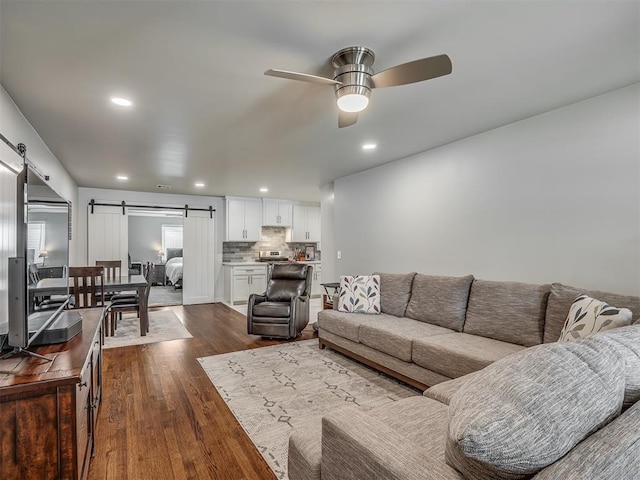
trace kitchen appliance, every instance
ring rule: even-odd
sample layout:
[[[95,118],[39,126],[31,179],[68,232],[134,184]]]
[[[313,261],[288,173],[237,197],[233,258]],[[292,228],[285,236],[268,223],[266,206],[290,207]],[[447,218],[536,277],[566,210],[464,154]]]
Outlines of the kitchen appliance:
[[[272,250],[267,251],[260,251],[258,261],[263,262],[284,262],[288,261],[288,257],[284,255],[282,251]]]

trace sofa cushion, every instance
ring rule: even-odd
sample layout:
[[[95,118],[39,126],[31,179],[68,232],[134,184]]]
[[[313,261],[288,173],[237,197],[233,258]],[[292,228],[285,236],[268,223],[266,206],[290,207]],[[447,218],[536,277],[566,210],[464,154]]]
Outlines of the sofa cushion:
[[[624,359],[617,349],[591,338],[579,341],[536,346],[505,358],[489,366],[468,382],[452,397],[449,409],[449,425],[446,449],[446,461],[470,480],[526,479],[561,458],[588,435],[605,425],[620,413],[624,394]]]
[[[407,317],[437,325],[457,331],[462,331],[464,324],[470,288],[473,279],[472,275],[460,277],[433,276],[417,274],[414,279],[411,297],[406,313]]]
[[[583,294],[577,297],[570,308],[565,324],[560,337],[559,341],[573,341],[603,331],[623,326],[627,326],[631,324],[632,317],[631,310],[624,308],[618,308],[610,306],[606,303],[592,298],[585,294]]]
[[[338,304],[338,310],[342,312],[346,312],[370,314],[378,314],[381,312],[380,307],[380,277],[377,275],[370,276],[359,275],[355,276],[342,276],[340,286]]]
[[[411,295],[413,282],[416,273],[400,274],[383,273],[375,272],[374,275],[379,275],[380,279],[380,304],[382,313],[384,313],[400,317],[404,317]]]
[[[447,425],[447,406],[425,397],[412,397],[367,412],[342,410],[327,415],[322,419],[321,472],[322,480],[351,480],[362,479],[415,480],[427,478],[442,480],[463,480],[462,476],[444,462],[444,441]]]
[[[359,329],[361,324],[369,321],[374,318],[379,318],[363,314],[346,313],[335,310],[323,310],[318,313],[318,327],[339,336],[346,338],[355,342],[359,342]],[[392,321],[396,318],[389,316],[388,321]]]
[[[403,317],[395,317],[387,315],[383,317],[371,317],[371,321],[361,323],[359,330],[359,341],[365,345],[397,358],[406,362],[411,362],[412,358],[412,344],[414,339],[419,338],[452,333],[452,330],[422,322],[420,322]],[[389,318],[393,319],[391,322]]]
[[[542,343],[546,307],[549,285],[539,285],[514,282],[504,282],[476,280],[472,284],[463,332],[526,346],[532,346]]]
[[[473,378],[478,375],[479,372],[475,372],[444,382],[440,383],[429,388],[423,392],[424,396],[438,401],[448,406],[452,397],[460,388]]]
[[[449,334],[415,339],[413,343],[412,359],[414,363],[446,376],[453,378],[459,377],[482,369],[494,362],[506,356],[524,350],[523,346],[479,336],[462,333]]]
[[[559,338],[570,308],[577,296],[584,293],[619,308],[627,308],[631,310],[633,319],[638,319],[640,316],[640,297],[627,295],[621,295],[613,293],[583,289],[564,285],[559,283],[553,283],[551,286],[546,310],[544,332],[544,343],[556,342]]]
[[[637,403],[623,414],[601,429],[584,440],[557,462],[538,473],[532,480],[598,480],[631,479],[637,478],[640,474],[640,455],[638,451],[640,443],[640,403]]]

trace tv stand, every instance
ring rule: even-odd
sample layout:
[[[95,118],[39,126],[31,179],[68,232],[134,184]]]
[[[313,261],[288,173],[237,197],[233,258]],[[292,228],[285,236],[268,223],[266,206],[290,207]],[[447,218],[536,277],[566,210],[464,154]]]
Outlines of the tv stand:
[[[28,350],[20,347],[14,347],[13,350],[0,356],[0,360],[6,359],[16,355],[22,355],[34,357],[51,362],[53,359]]]
[[[102,397],[102,308],[78,310],[82,317],[82,331],[65,343],[37,346],[19,353],[25,355],[0,360],[0,424],[0,462],[2,479],[39,480],[69,479],[86,480],[94,445],[95,428]],[[45,356],[54,359],[46,363],[33,357],[34,352],[38,358]]]

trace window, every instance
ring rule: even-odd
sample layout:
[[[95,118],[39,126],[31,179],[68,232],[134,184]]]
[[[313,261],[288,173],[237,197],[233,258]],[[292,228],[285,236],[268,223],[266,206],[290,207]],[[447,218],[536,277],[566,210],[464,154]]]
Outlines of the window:
[[[46,222],[40,221],[28,223],[27,244],[27,249],[28,255],[27,262],[29,263],[44,264],[45,257],[40,257],[40,253],[45,250],[45,240]]]
[[[162,251],[166,254],[167,248],[183,248],[183,225],[162,225]]]

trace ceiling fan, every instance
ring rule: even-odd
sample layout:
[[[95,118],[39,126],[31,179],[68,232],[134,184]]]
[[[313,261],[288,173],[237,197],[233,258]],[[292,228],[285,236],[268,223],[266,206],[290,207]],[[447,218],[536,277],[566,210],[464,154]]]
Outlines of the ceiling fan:
[[[368,48],[359,46],[343,48],[332,56],[332,64],[335,69],[333,79],[314,75],[277,69],[270,69],[264,72],[265,75],[334,86],[337,103],[339,110],[338,126],[341,128],[350,126],[356,123],[359,113],[367,107],[371,89],[403,85],[423,81],[450,74],[453,70],[450,58],[445,54],[425,58],[398,65],[376,73],[371,68],[375,59],[373,51]]]

